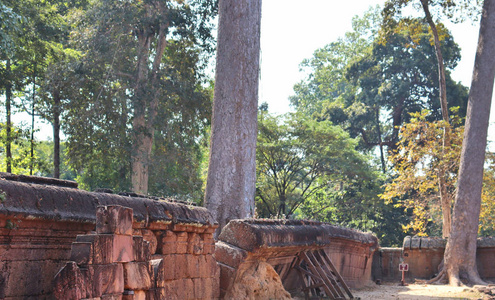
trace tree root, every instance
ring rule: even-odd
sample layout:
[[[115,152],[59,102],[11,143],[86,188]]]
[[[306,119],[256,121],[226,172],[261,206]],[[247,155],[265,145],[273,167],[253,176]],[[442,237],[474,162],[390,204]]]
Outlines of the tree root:
[[[447,282],[446,277],[446,273],[445,269],[442,269],[437,276],[432,279],[429,280],[425,283],[430,284],[435,284],[437,285],[444,284]]]

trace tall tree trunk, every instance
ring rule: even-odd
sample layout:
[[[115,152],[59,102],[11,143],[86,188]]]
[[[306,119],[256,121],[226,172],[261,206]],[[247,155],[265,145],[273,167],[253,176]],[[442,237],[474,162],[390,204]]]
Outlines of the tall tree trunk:
[[[386,165],[383,147],[382,133],[381,130],[379,115],[379,108],[377,107],[375,108],[376,112],[376,116],[375,114],[377,125],[377,131],[379,144],[381,163],[382,167],[382,171],[385,175],[386,173]]]
[[[30,147],[30,175],[33,175],[34,167],[34,137],[35,117],[35,102],[36,82],[36,64],[34,64],[33,69],[34,69],[33,76],[33,86],[32,90],[33,94],[32,96],[31,113],[31,128]]]
[[[479,223],[483,170],[489,121],[491,101],[495,76],[495,0],[484,0],[478,44],[468,104],[465,129],[458,180],[458,186],[456,194],[451,234],[446,247],[444,258],[446,275],[451,285],[460,285],[459,277],[461,273],[466,274],[471,283],[478,284],[483,283],[478,274],[476,263],[477,237]]]
[[[443,135],[442,148],[444,155],[450,147],[450,135],[449,116],[447,98],[445,69],[442,51],[441,51],[439,35],[434,21],[429,10],[429,0],[421,0],[421,2],[425,15],[427,21],[432,31],[434,41],[434,45],[437,61],[439,80],[440,101],[443,120],[444,120],[445,124]],[[450,237],[451,223],[451,218],[452,200],[447,190],[446,177],[446,170],[444,165],[442,165],[438,173],[439,187],[441,203],[443,219],[442,234],[444,238]]]
[[[150,30],[141,30],[136,32],[140,45],[139,50],[140,52],[138,60],[136,85],[134,89],[134,97],[133,102],[134,108],[132,161],[131,166],[132,170],[131,174],[132,190],[137,193],[148,194],[149,172],[154,135],[154,120],[156,116],[159,96],[157,92],[149,93],[148,90],[156,87],[159,77],[159,71],[166,45],[166,38],[168,31],[169,23],[165,22],[159,26],[159,30],[157,34],[156,47],[155,51],[151,51],[151,49],[153,35]],[[153,8],[161,10],[160,14],[165,16],[167,8],[165,2],[159,3]],[[150,70],[149,65],[149,57],[150,51],[155,55]]]
[[[421,0],[421,2],[425,15],[427,21],[432,31],[434,39],[434,46],[437,59],[438,72],[439,78],[440,100],[442,115],[444,121],[449,122],[449,116],[447,99],[446,86],[446,82],[445,69],[443,57],[440,45],[440,41],[436,25],[432,18],[431,14],[429,10],[429,0]]]
[[[61,106],[60,91],[57,87],[54,92],[53,99],[54,103],[53,108],[53,118],[52,122],[53,132],[54,147],[53,162],[54,163],[53,176],[55,178],[60,178],[60,114]]]
[[[261,0],[219,0],[219,17],[216,71],[212,124],[211,143],[205,200],[206,205],[220,225],[219,231],[230,219],[246,218],[253,217],[256,176],[256,165],[255,158],[257,134],[257,119],[260,43]]]
[[[10,59],[7,59],[6,66],[7,77],[6,92],[6,172],[12,173],[12,153],[11,148],[12,140],[11,131],[12,127],[11,118],[11,108],[12,94],[11,71],[11,63]]]

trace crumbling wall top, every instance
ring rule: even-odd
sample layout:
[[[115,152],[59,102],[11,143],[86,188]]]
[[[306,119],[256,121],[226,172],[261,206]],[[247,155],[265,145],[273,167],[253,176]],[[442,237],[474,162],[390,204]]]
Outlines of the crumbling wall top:
[[[348,239],[371,245],[373,247],[378,245],[378,239],[372,234],[319,222],[303,220],[278,220],[256,219],[244,219],[242,220],[231,220],[223,229],[219,236],[219,240],[248,251],[254,251],[261,248],[296,246],[323,246],[328,244],[336,238]]]
[[[214,225],[215,221],[209,212],[205,208],[162,200],[155,200],[142,197],[135,197],[104,193],[89,192],[77,189],[77,183],[61,180],[31,176],[20,176],[7,173],[0,173],[0,213],[5,215],[28,218],[34,218],[95,223],[95,214],[97,206],[115,204],[131,208],[134,212],[134,220],[147,224],[154,222],[182,224],[191,224]]]

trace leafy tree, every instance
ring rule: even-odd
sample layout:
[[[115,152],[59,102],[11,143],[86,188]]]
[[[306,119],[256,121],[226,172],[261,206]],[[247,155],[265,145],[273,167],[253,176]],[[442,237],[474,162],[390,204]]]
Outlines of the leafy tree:
[[[156,164],[152,154],[165,149],[155,141],[156,134],[163,134],[168,138],[181,137],[189,143],[168,143],[180,149],[181,155],[194,157],[196,150],[179,148],[199,142],[198,136],[204,132],[209,116],[209,91],[201,84],[205,83],[204,68],[205,57],[211,49],[210,20],[215,14],[215,9],[211,1],[138,1],[124,2],[104,0],[94,2],[86,14],[77,19],[77,28],[72,35],[76,48],[82,52],[83,56],[79,63],[72,65],[74,80],[77,85],[76,95],[71,95],[71,106],[68,110],[65,128],[68,138],[69,157],[85,181],[93,188],[100,182],[101,168],[111,167],[116,171],[106,175],[112,178],[107,184],[119,190],[131,188],[136,192],[147,193],[149,185],[154,193],[156,177],[149,182],[149,173],[162,174],[166,167]],[[164,133],[165,128],[171,132]],[[181,161],[176,159],[175,164]]]
[[[256,196],[257,214],[261,217],[294,218],[309,218],[377,233],[384,243],[388,245],[395,244],[404,234],[396,222],[402,222],[399,210],[390,205],[386,205],[376,196],[381,190],[382,176],[368,164],[368,158],[356,150],[357,140],[349,138],[349,135],[338,126],[334,126],[328,121],[317,121],[300,113],[276,117],[261,111],[259,118],[259,130],[257,150],[257,192]]]
[[[425,19],[429,27],[429,34],[432,38],[433,42],[438,70],[439,97],[442,117],[445,122],[444,133],[442,138],[443,150],[446,154],[449,150],[450,132],[449,119],[446,76],[447,77],[444,63],[443,52],[447,50],[441,46],[441,42],[442,38],[439,26],[434,20],[430,10],[431,6],[441,6],[445,12],[451,12],[456,10],[456,3],[452,1],[419,0],[421,7],[425,15]],[[440,188],[440,195],[444,219],[443,230],[443,237],[448,237],[450,234],[450,224],[451,216],[450,212],[451,204],[451,198],[448,189],[448,177],[446,169],[440,168],[438,175],[438,181]],[[408,0],[390,0],[386,2],[383,12],[384,18],[383,27],[385,31],[392,30],[396,30],[393,19],[396,14],[405,6],[412,2],[418,4],[417,2]],[[408,17],[398,22],[409,24],[408,26],[417,26]],[[464,10],[468,7],[467,2],[462,0]],[[459,5],[462,2],[458,1]],[[414,38],[414,34],[411,36]]]
[[[39,1],[29,0],[13,1],[7,0],[1,5],[8,6],[13,16],[19,16],[19,29],[11,34],[10,43],[16,47],[11,47],[10,55],[4,62],[6,74],[10,74],[6,84],[6,94],[8,95],[6,103],[7,110],[7,130],[9,131],[10,125],[11,105],[19,104],[27,112],[32,115],[30,158],[34,164],[34,116],[39,113],[40,98],[38,92],[39,87],[43,80],[48,66],[67,54],[62,43],[67,40],[68,28],[64,17],[73,5],[80,5],[87,1]],[[51,122],[51,118],[46,117],[46,113],[41,115]],[[9,151],[9,143],[7,143],[7,154]],[[10,140],[8,131],[6,140]],[[19,103],[19,99],[24,100]]]
[[[352,100],[353,106],[359,103],[366,109],[354,110],[349,128],[355,135],[360,134],[367,147],[386,145],[391,150],[395,149],[401,124],[408,121],[409,113],[420,111],[425,108],[432,110],[432,117],[436,119],[441,118],[438,101],[435,101],[439,92],[434,79],[438,76],[437,71],[434,67],[436,59],[433,48],[429,40],[427,25],[417,20],[416,26],[413,31],[410,24],[404,27],[404,31],[397,32],[388,37],[385,44],[379,40],[374,43],[369,54],[353,62],[347,69],[347,77],[361,88],[358,91]],[[445,38],[443,40],[444,47],[450,50],[444,54],[446,65],[450,70],[455,67],[459,58],[459,48],[444,27]],[[451,97],[452,105],[461,106],[461,115],[464,110],[467,93],[465,88],[456,83],[448,75],[448,84],[456,94]]]
[[[440,170],[444,170],[447,179],[445,183],[449,194],[448,199],[453,199],[457,181],[458,163],[462,141],[463,128],[461,119],[452,113],[452,125],[442,120],[428,121],[429,112],[425,110],[421,112],[412,113],[410,122],[403,125],[400,131],[398,146],[394,154],[389,157],[395,171],[395,177],[385,187],[385,192],[380,196],[389,202],[399,199],[399,203],[407,210],[412,212],[412,219],[408,225],[404,226],[404,230],[419,235],[435,235],[438,222],[450,228],[450,211],[452,207],[452,200],[447,208],[442,207],[438,181]],[[445,127],[449,127],[450,135],[447,149],[438,141],[442,139]],[[443,221],[439,222],[437,215],[443,215]],[[449,214],[439,214],[447,209]]]
[[[433,111],[432,118],[441,117],[438,101],[434,101],[438,94],[438,88],[434,83],[437,76],[435,51],[430,41],[427,25],[419,20],[411,20],[416,26],[404,23],[394,25],[400,29],[387,36],[387,43],[383,42],[378,33],[384,31],[379,27],[382,21],[378,9],[367,13],[367,20],[354,19],[354,31],[346,34],[346,38],[317,51],[312,59],[304,62],[310,74],[307,80],[295,86],[296,95],[291,98],[292,103],[298,110],[311,115],[319,120],[329,120],[344,127],[352,137],[360,137],[360,149],[368,151],[378,146],[381,154],[382,170],[386,170],[385,148],[394,149],[396,144],[400,125],[408,120],[410,112],[419,111],[425,108]],[[445,56],[446,66],[450,69],[454,68],[459,58],[459,48],[454,42],[448,32],[443,26],[439,26],[443,35],[442,42],[447,50]],[[452,105],[461,106],[461,116],[464,111],[467,94],[466,88],[452,80],[447,72],[447,81]]]
[[[30,152],[31,142],[29,136],[29,130],[24,129],[22,126],[12,126],[10,132],[12,140],[11,147],[11,159],[9,160],[4,159],[6,155],[5,151],[0,153],[1,160],[0,161],[0,168],[5,171],[7,161],[10,163],[11,173],[27,175],[31,173],[37,175],[45,175],[44,171],[48,165],[49,161],[39,151],[35,151],[33,157],[31,157]],[[3,150],[5,148],[7,129],[8,128],[4,123],[0,125],[2,129],[0,133],[0,146]],[[33,173],[29,171],[33,169]]]
[[[334,126],[328,121],[319,122],[300,115],[293,115],[280,125],[280,118],[262,114],[260,120],[257,156],[258,166],[258,184],[257,188],[258,208],[258,214],[263,217],[275,216],[280,217],[291,217],[300,206],[319,191],[332,188],[339,189],[346,179],[366,175],[367,170],[360,166],[366,166],[364,158],[355,150],[356,142],[350,138],[340,127]]]

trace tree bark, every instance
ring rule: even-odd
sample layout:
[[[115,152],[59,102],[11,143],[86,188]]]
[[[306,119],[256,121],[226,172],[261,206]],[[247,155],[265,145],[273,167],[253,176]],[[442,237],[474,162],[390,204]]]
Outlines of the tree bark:
[[[383,147],[382,135],[380,122],[379,115],[379,111],[380,111],[379,107],[376,107],[375,110],[375,114],[377,125],[377,130],[378,138],[380,153],[381,162],[382,170],[383,174],[386,174],[386,165]]]
[[[437,59],[437,64],[438,68],[440,96],[440,100],[442,115],[444,121],[449,122],[449,116],[447,99],[446,86],[446,82],[445,69],[443,57],[440,45],[439,37],[435,22],[433,20],[431,14],[429,10],[429,0],[421,0],[421,2],[425,15],[427,21],[432,31],[434,39],[434,46]]]
[[[53,160],[54,167],[53,172],[53,178],[60,178],[60,113],[61,107],[60,90],[56,86],[53,97],[54,104],[53,105],[53,118],[52,122],[53,132],[54,147]]]
[[[458,180],[458,185],[455,200],[452,229],[446,248],[444,257],[445,265],[444,269],[450,284],[455,285],[460,285],[460,274],[466,274],[471,283],[478,284],[484,283],[479,276],[476,264],[477,236],[480,209],[483,169],[487,139],[487,132],[489,121],[491,101],[495,76],[495,0],[484,0],[478,44],[468,104],[465,129]]]
[[[7,59],[6,66],[7,77],[6,90],[6,172],[11,173],[12,171],[12,153],[11,149],[12,139],[11,130],[12,126],[11,117],[11,108],[12,94],[11,71],[11,63],[10,59]]]
[[[167,22],[160,25],[156,37],[156,41],[152,44],[152,39],[154,36],[153,30],[139,29],[135,33],[139,42],[139,55],[137,63],[136,82],[134,89],[133,106],[134,106],[132,160],[131,166],[132,170],[131,175],[132,190],[137,193],[144,194],[148,194],[149,171],[153,142],[153,137],[155,129],[154,122],[157,113],[158,99],[159,94],[147,92],[155,86],[158,79],[158,74],[164,51],[166,47],[166,36],[168,32],[169,23]],[[155,12],[151,10],[159,10],[160,15],[165,15],[167,9],[165,0],[164,2],[157,2],[153,8],[150,8],[150,14]],[[149,63],[150,59],[150,53],[154,54],[153,62],[150,69]],[[157,45],[154,51],[151,49],[152,45]]]
[[[257,134],[257,120],[260,42],[261,0],[219,0],[219,17],[216,71],[212,124],[211,143],[205,200],[206,205],[219,224],[219,231],[229,220],[234,219],[254,217],[255,184],[256,180],[256,163],[255,158]]]
[[[421,0],[421,2],[425,15],[427,21],[432,31],[434,42],[434,46],[437,59],[439,82],[439,92],[442,115],[445,124],[443,136],[443,148],[442,150],[445,155],[446,149],[450,149],[450,137],[449,116],[447,98],[445,69],[442,51],[441,52],[440,41],[437,28],[429,10],[429,0]],[[441,166],[438,176],[441,203],[443,219],[442,234],[443,238],[446,238],[450,236],[451,224],[451,219],[452,199],[447,191],[446,176],[446,171],[444,166]]]

